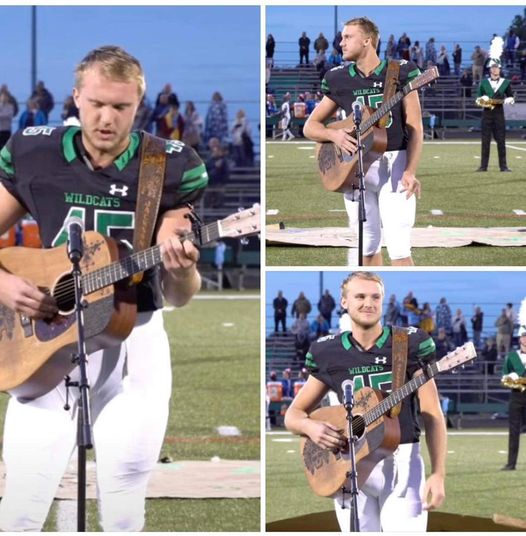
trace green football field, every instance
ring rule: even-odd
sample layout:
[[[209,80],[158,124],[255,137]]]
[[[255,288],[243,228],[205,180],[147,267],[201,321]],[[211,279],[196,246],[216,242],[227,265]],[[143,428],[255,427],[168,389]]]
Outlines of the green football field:
[[[526,141],[510,141],[507,145],[508,164],[513,173],[498,172],[496,146],[492,143],[489,171],[485,173],[475,173],[480,164],[480,141],[426,141],[417,176],[422,184],[422,197],[417,203],[416,227],[525,227],[526,216],[515,214],[514,210],[526,212],[526,196],[524,192],[526,169]],[[347,227],[347,221],[342,194],[324,191],[317,172],[314,156],[314,143],[295,142],[267,142],[266,191],[266,210],[279,210],[277,215],[267,216],[266,224],[284,223],[286,228],[335,227]],[[451,248],[413,248],[413,258],[418,266],[437,266],[522,265],[526,264],[525,247],[501,247],[477,245]],[[267,265],[286,266],[347,265],[346,248],[266,246]],[[431,210],[440,210],[444,215],[432,216]],[[384,261],[388,262],[384,247]]]
[[[524,469],[526,469],[526,449],[522,449],[519,456],[517,471],[499,471],[507,460],[507,431],[503,429],[478,430],[450,431],[448,437],[447,471],[446,484],[446,500],[440,510],[442,512],[488,518],[497,513],[517,518],[525,518],[523,505],[524,489]],[[302,467],[299,451],[299,437],[278,430],[266,434],[266,523],[304,515],[310,513],[331,511],[333,503],[331,499],[316,496],[309,488]],[[429,468],[427,449],[423,447],[426,468]]]
[[[202,294],[185,307],[165,313],[165,324],[171,340],[173,387],[169,424],[161,456],[170,456],[174,461],[191,460],[209,460],[213,457],[236,460],[260,460],[260,454],[260,305],[259,296],[251,296],[246,293],[226,293],[212,296],[221,299],[207,299]],[[146,531],[260,531],[260,499],[148,499],[146,510]],[[98,527],[95,501],[88,501],[88,531],[98,531]],[[45,527],[47,531],[58,531],[57,514],[59,500],[54,505]],[[216,428],[222,425],[235,426],[240,430],[241,436],[219,436]],[[2,430],[7,395],[0,395],[0,430]]]

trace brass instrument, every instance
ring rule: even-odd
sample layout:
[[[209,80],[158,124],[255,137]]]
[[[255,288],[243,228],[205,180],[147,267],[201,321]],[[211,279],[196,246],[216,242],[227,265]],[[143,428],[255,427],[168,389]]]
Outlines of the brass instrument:
[[[514,389],[517,389],[523,392],[526,390],[526,378],[522,377],[520,377],[516,379],[512,379],[508,377],[504,377],[501,379],[501,383],[506,387]]]
[[[496,105],[501,105],[505,102],[504,101],[503,99],[493,99],[491,98],[485,99],[482,97],[478,97],[475,102],[479,107],[485,108],[494,109]]]

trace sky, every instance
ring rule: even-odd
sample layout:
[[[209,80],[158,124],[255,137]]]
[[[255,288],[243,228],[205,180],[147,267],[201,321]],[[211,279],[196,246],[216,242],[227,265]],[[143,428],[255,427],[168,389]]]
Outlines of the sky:
[[[464,58],[468,60],[476,44],[487,49],[493,33],[505,34],[515,15],[524,15],[524,6],[499,5],[493,6],[415,6],[338,6],[337,28],[341,30],[342,23],[354,17],[367,16],[378,25],[384,49],[390,34],[394,34],[396,41],[405,31],[413,43],[417,39],[423,45],[430,37],[434,37],[438,49],[443,43],[450,52],[454,43],[460,43],[463,49]],[[311,49],[317,36],[322,31],[331,44],[335,34],[335,8],[331,5],[319,6],[268,6],[266,13],[266,33],[272,33],[276,41],[275,63],[278,65],[298,62],[298,39],[304,30],[311,39]]]
[[[252,125],[252,132],[256,134],[259,121],[260,71],[260,10],[258,6],[170,6],[166,7],[124,6],[38,6],[37,11],[37,53],[38,63],[37,80],[43,80],[56,99],[62,101],[71,91],[75,66],[92,49],[102,45],[113,44],[122,46],[139,59],[145,71],[147,84],[147,96],[153,100],[166,83],[170,82],[181,101],[194,100],[200,113],[204,116],[213,92],[218,90],[229,103],[229,118],[232,122],[238,108],[245,108]],[[0,82],[6,83],[19,101],[25,102],[30,95],[30,32],[31,6],[1,6],[0,11],[0,40],[3,52],[0,56]],[[54,110],[53,119],[62,111]]]
[[[496,318],[505,304],[509,302],[514,303],[514,309],[518,312],[521,301],[526,297],[526,279],[523,271],[410,271],[376,270],[384,281],[387,297],[394,293],[400,303],[411,289],[419,303],[429,302],[433,309],[442,297],[446,297],[452,309],[461,308],[468,321],[468,332],[471,333],[469,320],[476,305],[480,305],[485,313],[486,319],[485,330],[492,327]],[[323,276],[321,283],[323,291],[328,288],[338,303],[340,293],[340,284],[349,272],[345,271],[296,271],[292,272],[276,271],[266,271],[266,306],[267,332],[273,329],[273,315],[272,302],[278,291],[282,290],[289,303],[289,314],[293,302],[302,290],[312,303],[314,311],[320,295],[320,272]]]

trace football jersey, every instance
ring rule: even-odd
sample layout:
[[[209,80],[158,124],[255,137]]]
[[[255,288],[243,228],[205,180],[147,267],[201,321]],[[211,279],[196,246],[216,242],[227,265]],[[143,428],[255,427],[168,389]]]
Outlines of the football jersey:
[[[354,62],[343,64],[332,69],[326,73],[321,85],[322,92],[344,110],[348,117],[352,112],[352,103],[357,101],[374,109],[379,108],[383,100],[384,85],[388,61],[382,60],[378,67],[367,77],[361,73]],[[402,108],[401,100],[390,111],[390,118],[387,123],[387,151],[403,150],[407,148],[408,135]],[[399,81],[399,88],[401,89],[420,74],[420,70],[415,63],[405,60],[396,60],[400,62]]]
[[[354,339],[349,331],[320,338],[312,344],[306,356],[306,366],[314,377],[336,392],[341,403],[343,396],[341,385],[344,380],[353,379],[355,392],[365,386],[389,392],[392,386],[392,336],[390,327],[384,327],[381,335],[373,346],[368,350],[364,350]],[[405,383],[410,380],[420,367],[418,361],[427,364],[434,362],[435,352],[435,343],[429,335],[419,328],[408,327],[408,354]],[[420,430],[417,418],[416,392],[403,400],[399,419],[401,430],[401,443],[411,443],[419,440]]]
[[[86,230],[94,230],[131,246],[133,239],[142,136],[140,132],[131,132],[129,147],[110,165],[102,169],[93,170],[87,164],[79,127],[60,127],[41,126],[27,128],[14,134],[0,153],[0,182],[37,221],[43,246],[47,248],[57,246],[67,241],[67,233],[63,225],[69,217],[76,216],[82,219]],[[159,209],[159,217],[166,211],[183,207],[199,198],[208,180],[205,166],[193,149],[176,140],[166,140],[166,151],[167,155],[165,181]],[[159,266],[146,272],[142,281],[138,286],[138,311],[149,311],[162,307],[159,276]]]

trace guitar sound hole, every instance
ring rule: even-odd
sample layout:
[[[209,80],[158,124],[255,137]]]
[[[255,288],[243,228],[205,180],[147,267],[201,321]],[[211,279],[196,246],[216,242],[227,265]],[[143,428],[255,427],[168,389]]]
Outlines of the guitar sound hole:
[[[358,415],[353,417],[352,421],[353,425],[353,432],[354,436],[360,438],[363,436],[365,429],[365,423],[363,417],[360,415]]]
[[[61,314],[68,314],[74,311],[75,305],[75,298],[74,283],[72,274],[64,274],[57,282],[53,290],[53,296]]]

